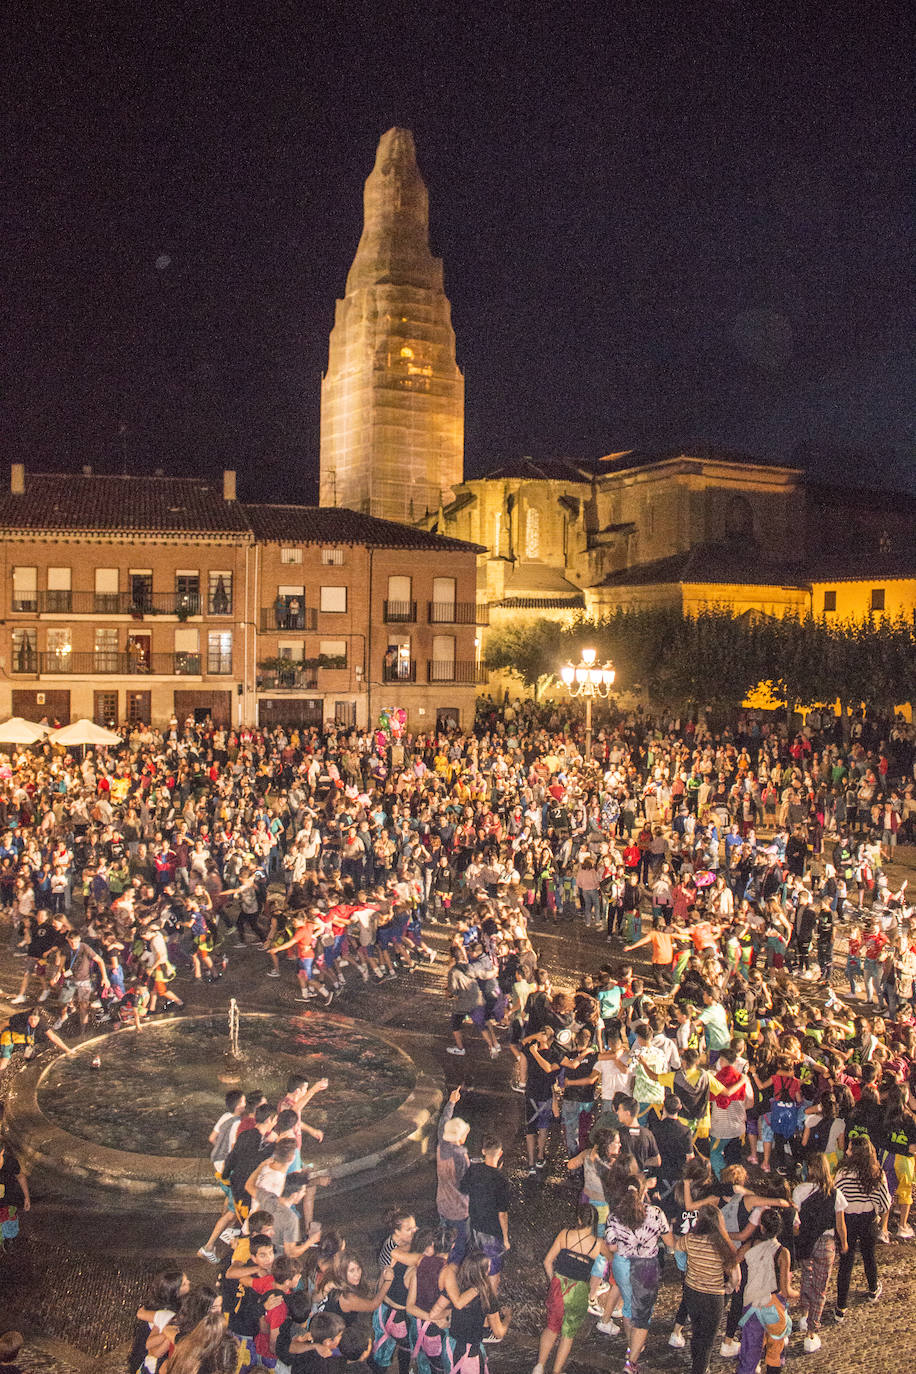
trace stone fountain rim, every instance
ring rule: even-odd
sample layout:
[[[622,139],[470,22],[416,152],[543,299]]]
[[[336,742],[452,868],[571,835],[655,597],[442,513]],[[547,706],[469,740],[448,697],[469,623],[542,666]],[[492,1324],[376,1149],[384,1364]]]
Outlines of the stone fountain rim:
[[[85,1181],[141,1192],[169,1191],[194,1196],[214,1197],[218,1192],[208,1157],[164,1156],[124,1151],[97,1144],[64,1130],[45,1115],[38,1103],[39,1086],[58,1060],[41,1058],[16,1074],[6,1100],[5,1130],[22,1161],[31,1166],[40,1165],[56,1173],[75,1175]],[[278,1015],[305,1020],[316,1018],[354,1029],[384,1043],[409,1063],[415,1075],[414,1087],[401,1104],[380,1121],[346,1136],[347,1152],[315,1144],[309,1153],[315,1156],[316,1170],[338,1180],[372,1169],[413,1142],[423,1141],[440,1109],[444,1095],[431,1074],[399,1043],[394,1033],[342,1015],[309,1009],[294,1013],[240,1012],[240,1017],[275,1021]],[[76,1048],[81,1058],[108,1042],[113,1034],[137,1036],[134,1028],[122,1027],[85,1040]],[[151,1024],[178,1025],[185,1021],[211,1022],[221,1017],[213,1011]]]

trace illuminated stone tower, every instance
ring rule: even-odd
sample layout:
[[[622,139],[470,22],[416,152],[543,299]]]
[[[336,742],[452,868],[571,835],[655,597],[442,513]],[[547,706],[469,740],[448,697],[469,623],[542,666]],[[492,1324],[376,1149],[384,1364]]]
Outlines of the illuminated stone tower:
[[[364,227],[347,280],[345,297],[337,302],[321,396],[320,501],[403,522],[413,521],[439,506],[442,493],[463,479],[464,378],[457,365],[449,301],[444,293],[442,261],[431,256],[428,229],[428,193],[417,167],[413,136],[409,130],[394,127],[382,136],[364,192]]]

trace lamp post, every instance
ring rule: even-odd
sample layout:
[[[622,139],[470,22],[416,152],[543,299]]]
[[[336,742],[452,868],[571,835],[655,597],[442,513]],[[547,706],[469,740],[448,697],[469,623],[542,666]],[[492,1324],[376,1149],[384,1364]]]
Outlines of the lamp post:
[[[570,662],[561,669],[560,676],[571,698],[583,697],[585,702],[586,757],[590,759],[592,740],[592,703],[595,698],[604,699],[608,697],[616,675],[609,661],[602,665],[596,665],[596,650],[587,648],[582,651],[580,662],[576,664]]]

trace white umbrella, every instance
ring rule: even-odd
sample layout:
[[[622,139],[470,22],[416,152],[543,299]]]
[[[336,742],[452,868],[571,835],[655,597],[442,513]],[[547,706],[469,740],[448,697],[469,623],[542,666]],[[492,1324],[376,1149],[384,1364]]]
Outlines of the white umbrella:
[[[0,726],[0,743],[32,744],[42,740],[49,731],[50,727],[28,721],[21,717],[13,717]]]
[[[81,719],[52,732],[48,739],[53,743],[70,746],[83,745],[115,745],[123,743],[122,737],[117,733],[98,726],[88,719]]]

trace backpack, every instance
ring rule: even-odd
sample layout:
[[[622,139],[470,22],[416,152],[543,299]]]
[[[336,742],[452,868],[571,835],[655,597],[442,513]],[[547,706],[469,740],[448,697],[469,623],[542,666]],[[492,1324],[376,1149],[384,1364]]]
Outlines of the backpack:
[[[835,1223],[835,1211],[836,1193],[832,1189],[828,1194],[817,1189],[802,1203],[799,1213],[799,1229],[796,1239],[796,1254],[801,1261],[810,1257],[821,1234],[833,1230]]]
[[[791,1102],[775,1102],[771,1104],[770,1115],[770,1123],[774,1136],[779,1136],[789,1140],[796,1132],[798,1111],[796,1105]]]

